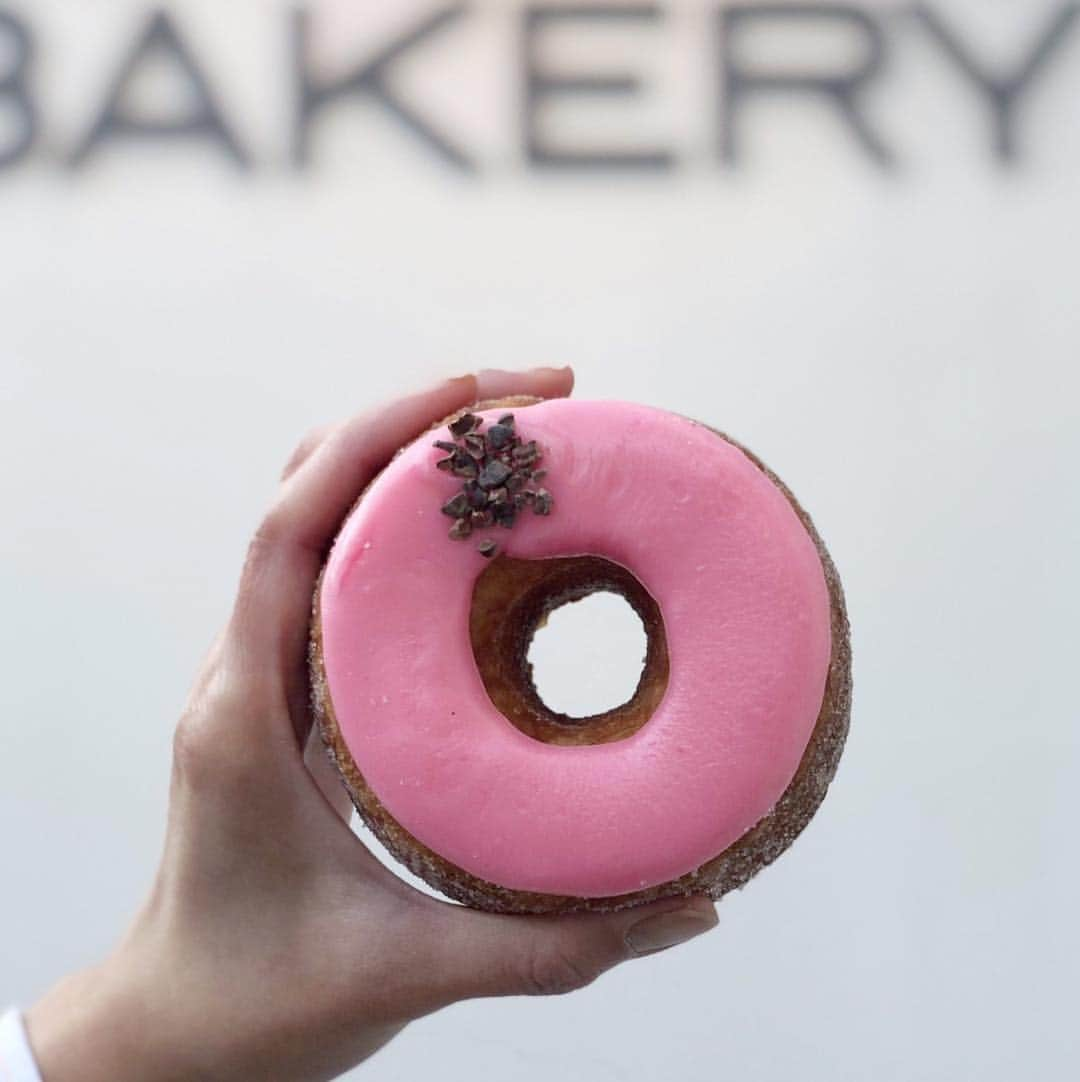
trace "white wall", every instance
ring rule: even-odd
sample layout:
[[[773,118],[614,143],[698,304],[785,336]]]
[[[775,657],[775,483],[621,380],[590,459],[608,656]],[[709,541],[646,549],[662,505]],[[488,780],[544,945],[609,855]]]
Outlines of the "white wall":
[[[469,366],[573,362],[583,397],[625,397],[692,414],[743,439],[787,480],[814,516],[845,578],[854,630],[856,698],[849,748],[824,809],[787,857],[721,906],[720,929],[690,947],[621,968],[570,999],[468,1003],[423,1021],[378,1056],[380,1079],[426,1078],[436,1048],[442,1082],[488,1078],[826,1080],[1066,1079],[1075,1068],[1080,886],[1073,829],[1080,809],[1080,741],[1074,687],[1078,585],[1077,185],[1080,180],[1080,28],[1067,41],[1020,111],[1021,164],[1006,171],[990,157],[985,107],[930,40],[891,14],[892,67],[867,100],[903,159],[892,175],[870,164],[827,112],[808,103],[754,106],[739,170],[719,166],[707,138],[712,120],[706,8],[677,3],[662,29],[562,36],[565,64],[634,63],[656,87],[647,103],[560,114],[563,136],[670,141],[684,161],[668,176],[540,175],[517,157],[512,87],[514,4],[486,4],[401,77],[484,157],[479,179],[458,177],[372,107],[341,108],[318,131],[316,165],[300,179],[284,165],[287,98],[280,9],[275,3],[173,3],[260,164],[240,177],[212,150],[112,146],[76,175],[55,164],[86,125],[144,4],[22,4],[41,41],[34,86],[44,108],[42,139],[29,160],[0,176],[0,636],[0,915],[0,1001],[29,1001],[59,974],[106,951],[149,883],[162,838],[171,729],[197,664],[230,603],[245,545],[292,446],[308,426]],[[987,60],[1015,61],[1056,4],[939,3]],[[326,70],[407,22],[411,6],[318,4]],[[847,46],[824,40],[765,43],[781,58],[833,59]]]

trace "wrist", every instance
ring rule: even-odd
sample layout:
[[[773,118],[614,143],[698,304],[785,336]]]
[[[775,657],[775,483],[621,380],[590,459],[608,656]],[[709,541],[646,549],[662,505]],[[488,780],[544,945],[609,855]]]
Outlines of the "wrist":
[[[101,965],[65,977],[24,1013],[24,1021],[32,1050],[44,1082],[136,1082],[160,1082],[179,1077],[165,1062],[151,1054],[147,1030],[140,1017],[139,1000],[125,974],[122,960],[114,956]]]
[[[378,1050],[403,1028],[405,1021],[386,1020],[365,1025],[343,1018],[338,1010],[329,1017],[306,1015],[292,1007],[283,1017],[267,998],[253,1016],[243,998],[192,994],[183,984],[161,979],[161,965],[146,965],[146,951],[127,946],[96,967],[65,977],[22,1015],[42,1082],[189,1082],[194,1077],[228,1081],[334,1078]]]

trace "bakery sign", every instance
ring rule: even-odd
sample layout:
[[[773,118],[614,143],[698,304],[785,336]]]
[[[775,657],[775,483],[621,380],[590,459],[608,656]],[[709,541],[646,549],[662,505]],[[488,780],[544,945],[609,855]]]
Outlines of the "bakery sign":
[[[505,110],[500,153],[485,152],[398,77],[404,67],[414,71],[435,51],[459,47],[492,10],[463,2],[421,8],[390,32],[360,36],[355,57],[330,76],[312,44],[336,13],[332,7],[304,3],[266,16],[280,21],[281,63],[264,95],[289,102],[277,123],[273,156],[255,151],[240,111],[221,93],[219,75],[182,11],[166,6],[146,8],[99,64],[89,114],[62,146],[52,128],[50,32],[33,10],[0,4],[0,179],[36,161],[75,172],[106,153],[136,155],[155,144],[179,144],[243,170],[258,170],[283,161],[298,172],[316,167],[326,138],[319,128],[332,113],[362,99],[369,107],[362,123],[400,125],[433,165],[467,175],[481,174],[509,158],[527,170],[661,173],[675,168],[684,153],[649,125],[640,135],[613,142],[600,125],[585,139],[568,139],[559,124],[600,102],[619,111],[624,133],[656,90],[655,81],[630,61],[594,63],[576,48],[571,69],[551,62],[551,36],[587,32],[589,40],[632,33],[650,50],[675,50],[670,18],[680,8],[650,3],[526,4],[499,12],[508,32],[492,39],[505,54],[491,57],[492,69],[511,71],[514,108]],[[977,30],[941,4],[786,3],[717,4],[701,8],[700,45],[708,74],[696,103],[708,136],[693,156],[729,170],[745,159],[752,128],[772,122],[770,112],[751,108],[757,100],[784,98],[814,112],[833,131],[833,143],[846,142],[873,168],[886,169],[918,150],[898,143],[871,107],[885,95],[904,93],[890,61],[900,45],[948,68],[956,101],[941,101],[978,125],[988,164],[1002,165],[1032,152],[1025,139],[1026,107],[1067,64],[1080,4],[1043,5],[1036,17],[1016,15],[1019,25],[1006,50],[988,56]],[[138,102],[137,84],[151,66],[168,67],[187,84],[186,92],[149,110]],[[818,45],[824,35],[842,36],[845,48],[823,62]],[[776,34],[801,44],[770,60],[767,43]],[[453,99],[454,87],[443,86],[435,93]]]

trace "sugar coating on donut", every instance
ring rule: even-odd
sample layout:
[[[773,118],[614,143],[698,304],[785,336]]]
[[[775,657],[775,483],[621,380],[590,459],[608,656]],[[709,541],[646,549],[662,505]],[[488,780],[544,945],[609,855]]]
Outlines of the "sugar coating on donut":
[[[559,747],[533,739],[508,722],[487,696],[471,646],[468,626],[473,587],[487,563],[475,548],[449,539],[441,507],[450,493],[429,435],[409,445],[377,478],[346,522],[328,558],[319,593],[326,688],[350,756],[383,807],[405,830],[441,857],[474,876],[509,889],[591,898],[624,894],[676,879],[716,857],[768,814],[794,776],[821,709],[831,650],[829,595],[816,546],[785,496],[745,454],[710,430],[671,413],[630,403],[553,400],[516,410],[519,432],[541,445],[558,510],[495,533],[506,556],[529,560],[594,554],[624,566],[649,591],[663,615],[670,665],[665,693],[647,722],[629,737],[609,743]]]

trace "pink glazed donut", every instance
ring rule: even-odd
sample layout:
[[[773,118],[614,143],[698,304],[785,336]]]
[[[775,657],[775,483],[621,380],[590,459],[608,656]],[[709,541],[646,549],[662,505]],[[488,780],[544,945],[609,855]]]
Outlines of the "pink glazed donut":
[[[777,477],[743,447],[707,426],[670,412],[626,402],[517,399],[474,405],[403,448],[358,498],[333,544],[315,591],[309,655],[313,706],[323,740],[363,820],[398,859],[438,890],[471,906],[503,912],[540,913],[615,909],[677,894],[706,893],[715,898],[741,885],[789,846],[819,806],[839,761],[849,723],[851,679],[848,625],[839,577],[808,516]],[[618,591],[637,609],[649,639],[637,692],[627,703],[594,717],[571,718],[548,709],[535,690],[527,657],[531,636],[552,609],[598,590]]]

